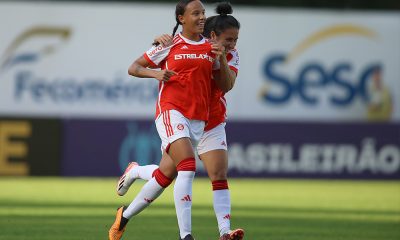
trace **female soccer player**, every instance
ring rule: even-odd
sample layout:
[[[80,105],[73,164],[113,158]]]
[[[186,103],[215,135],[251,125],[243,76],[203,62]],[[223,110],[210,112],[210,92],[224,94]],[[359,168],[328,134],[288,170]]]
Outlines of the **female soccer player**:
[[[205,25],[205,29],[203,35],[209,38],[214,39],[223,44],[226,50],[220,58],[220,68],[215,79],[216,81],[212,83],[212,88],[209,120],[204,133],[197,148],[199,156],[205,167],[212,182],[213,190],[214,209],[216,214],[220,233],[220,240],[233,239],[242,239],[244,235],[243,229],[230,230],[230,195],[227,180],[227,172],[228,166],[227,149],[225,129],[226,105],[224,94],[233,87],[239,67],[239,61],[238,54],[235,48],[238,36],[240,25],[238,21],[232,16],[227,14],[232,14],[232,7],[227,3],[220,3],[216,10],[219,15],[208,18]],[[151,179],[151,173],[159,167],[155,165],[139,166],[135,163],[131,163],[123,176],[127,180],[122,183],[121,188],[117,189],[118,195],[124,195],[130,186],[136,178],[141,178],[147,180]],[[161,35],[156,41],[168,46],[171,42],[172,38],[168,35]],[[169,163],[171,171],[168,172],[168,177],[174,178],[174,174],[173,162],[164,156],[163,166]],[[166,171],[164,167],[163,171]]]
[[[159,88],[159,96],[156,108],[156,127],[162,141],[162,151],[168,154],[174,165],[174,169],[177,173],[174,189],[174,198],[180,234],[180,239],[187,240],[194,239],[191,232],[192,183],[195,173],[195,161],[193,147],[195,148],[204,131],[205,123],[208,119],[211,88],[211,78],[214,62],[222,53],[222,47],[218,45],[213,45],[201,35],[206,20],[204,7],[201,1],[191,0],[182,0],[177,4],[175,13],[177,22],[172,35],[174,36],[179,26],[182,25],[182,32],[174,37],[172,46],[167,47],[155,46],[140,57],[129,67],[128,73],[133,76],[144,78],[154,78],[160,81]],[[161,170],[162,160],[159,169],[154,172],[154,177],[147,182],[128,208],[122,207],[118,209],[116,219],[109,232],[109,239],[116,240],[121,238],[129,219],[140,212],[159,196],[162,192],[172,181]],[[160,66],[162,70],[149,69],[149,67]]]

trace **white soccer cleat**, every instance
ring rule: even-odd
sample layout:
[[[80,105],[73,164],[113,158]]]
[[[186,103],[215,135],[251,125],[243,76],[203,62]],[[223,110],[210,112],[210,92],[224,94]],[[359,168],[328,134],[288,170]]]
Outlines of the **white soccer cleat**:
[[[128,191],[130,187],[136,179],[136,177],[131,175],[130,170],[135,167],[139,166],[138,163],[134,162],[130,162],[127,167],[124,173],[120,178],[117,185],[116,190],[117,188],[117,194],[121,196],[125,195],[127,191]]]

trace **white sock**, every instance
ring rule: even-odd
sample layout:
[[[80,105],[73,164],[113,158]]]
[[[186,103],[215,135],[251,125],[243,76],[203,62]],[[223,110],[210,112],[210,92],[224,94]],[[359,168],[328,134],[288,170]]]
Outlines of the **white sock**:
[[[230,193],[229,189],[224,189],[222,190],[214,190],[213,193],[213,204],[218,224],[219,231],[221,236],[226,233],[230,232],[230,218],[231,208]]]
[[[191,234],[191,218],[192,196],[192,185],[195,172],[191,171],[178,171],[177,177],[175,181],[174,190],[174,198],[176,211],[181,238],[183,239],[186,235]]]
[[[158,196],[160,196],[164,189],[163,187],[159,185],[155,178],[152,178],[143,186],[141,190],[135,198],[128,207],[123,213],[123,217],[129,219],[139,213],[151,204],[151,202],[155,200]]]
[[[147,181],[151,179],[153,172],[160,166],[152,164],[154,165],[150,165],[138,166],[134,167],[130,170],[130,174],[132,177],[133,175],[135,179],[142,179]]]

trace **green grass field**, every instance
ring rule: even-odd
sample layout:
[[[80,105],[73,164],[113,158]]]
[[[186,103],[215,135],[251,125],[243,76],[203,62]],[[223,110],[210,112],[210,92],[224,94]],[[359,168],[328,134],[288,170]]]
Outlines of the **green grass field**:
[[[400,240],[400,182],[352,181],[267,180],[230,180],[230,186],[232,197],[232,226],[245,228],[247,240],[393,240]],[[107,239],[107,232],[113,222],[116,207],[130,202],[144,182],[135,183],[129,193],[123,197],[117,197],[114,188],[117,179],[75,178],[4,178],[0,179],[0,240],[66,240]],[[177,223],[172,199],[172,188],[169,188],[152,206],[130,221],[124,239],[178,240]],[[192,223],[194,236],[199,240],[218,240],[216,222],[212,207],[212,194],[208,180],[196,179],[194,184],[193,211]]]

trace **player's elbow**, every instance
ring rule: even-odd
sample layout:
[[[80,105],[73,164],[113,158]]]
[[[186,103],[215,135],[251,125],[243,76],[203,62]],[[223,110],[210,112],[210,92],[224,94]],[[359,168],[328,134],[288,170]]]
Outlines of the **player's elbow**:
[[[233,85],[230,84],[226,86],[224,90],[223,88],[224,93],[226,93],[230,91],[231,89],[232,91]]]
[[[137,67],[135,63],[133,63],[128,69],[128,74],[132,76],[136,76],[137,72]]]
[[[226,93],[230,91],[231,89],[232,88],[228,85],[224,85],[221,89],[224,93]]]
[[[234,77],[231,81],[227,81],[225,85],[224,89],[222,89],[225,93],[229,92],[234,86],[235,81]]]

